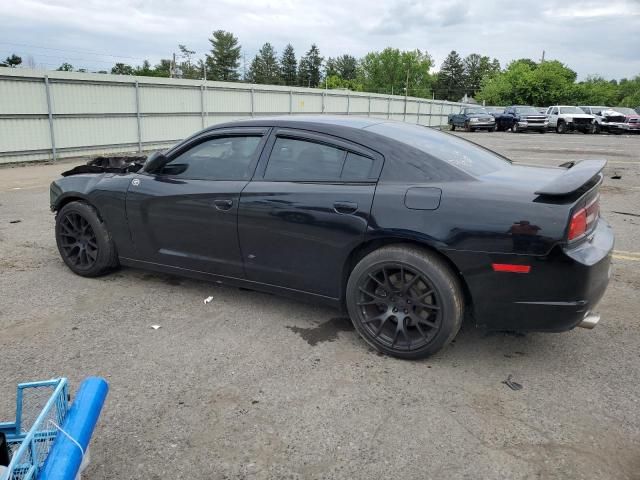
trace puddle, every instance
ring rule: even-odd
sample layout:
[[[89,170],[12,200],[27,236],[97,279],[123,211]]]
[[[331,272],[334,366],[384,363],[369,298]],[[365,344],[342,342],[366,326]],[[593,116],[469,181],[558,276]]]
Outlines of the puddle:
[[[314,346],[322,342],[330,342],[335,341],[338,337],[338,333],[342,331],[353,331],[354,329],[353,325],[350,319],[346,317],[336,317],[338,318],[333,318],[317,326],[308,328],[292,326],[285,327],[301,336],[309,345]]]

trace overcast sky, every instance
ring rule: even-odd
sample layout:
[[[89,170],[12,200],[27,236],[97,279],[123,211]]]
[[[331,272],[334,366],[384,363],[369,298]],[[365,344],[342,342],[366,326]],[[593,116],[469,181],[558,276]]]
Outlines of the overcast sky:
[[[38,67],[54,68],[64,61],[91,70],[108,70],[117,61],[138,65],[146,57],[153,63],[176,52],[178,43],[186,44],[200,56],[209,49],[208,38],[215,29],[231,30],[239,39],[248,63],[263,43],[269,40],[279,53],[288,42],[293,44],[299,57],[315,41],[324,57],[348,53],[357,56],[389,46],[404,49],[419,49],[429,51],[438,67],[452,48],[464,56],[474,52],[498,58],[502,65],[513,59],[526,57],[538,60],[545,49],[547,59],[558,59],[577,71],[581,79],[593,73],[609,78],[631,77],[640,74],[640,0],[533,0],[476,0],[472,1],[438,0],[317,0],[302,2],[287,0],[201,0],[0,0],[0,57],[15,52],[27,59],[30,54]]]

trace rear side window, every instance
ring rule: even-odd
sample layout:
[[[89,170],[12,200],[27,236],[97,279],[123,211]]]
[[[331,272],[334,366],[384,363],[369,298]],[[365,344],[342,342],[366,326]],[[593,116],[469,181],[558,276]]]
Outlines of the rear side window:
[[[348,151],[342,173],[341,178],[346,181],[351,180],[355,181],[360,180],[366,180],[371,178],[374,165],[374,160],[368,157],[350,152]]]
[[[184,152],[167,164],[163,169],[162,174],[169,175],[173,177],[206,180],[243,180],[249,177],[249,166],[256,157],[258,147],[262,138],[261,136],[231,136],[217,138],[205,141]]]

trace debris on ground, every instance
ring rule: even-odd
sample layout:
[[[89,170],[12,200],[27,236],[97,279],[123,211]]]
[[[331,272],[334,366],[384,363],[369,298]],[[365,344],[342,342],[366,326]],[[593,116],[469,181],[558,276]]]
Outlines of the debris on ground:
[[[21,223],[22,220],[18,219],[14,220],[12,220],[8,223],[13,224]]]
[[[502,383],[506,385],[510,388],[515,391],[521,390],[523,387],[522,385],[518,383],[511,380],[513,375],[509,374],[506,380],[502,382]]]
[[[159,325],[151,325],[151,328],[155,330],[157,330],[162,327]]]
[[[616,172],[615,171],[613,176],[611,176],[611,179],[615,179],[618,180],[622,178],[622,176],[618,173]]]
[[[204,299],[204,304],[208,304],[209,303],[213,300],[213,296],[210,296]]]
[[[640,214],[632,213],[628,212],[616,211],[612,211],[612,213],[614,213],[622,215],[637,217],[640,217]]]

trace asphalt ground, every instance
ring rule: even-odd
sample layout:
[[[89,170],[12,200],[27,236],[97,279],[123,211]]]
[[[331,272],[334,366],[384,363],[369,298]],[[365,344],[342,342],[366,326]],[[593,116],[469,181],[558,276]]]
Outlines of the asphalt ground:
[[[612,224],[617,236],[613,278],[598,309],[603,319],[593,331],[578,329],[567,333],[514,335],[484,332],[467,323],[451,346],[428,360],[408,362],[378,355],[356,336],[348,320],[333,310],[260,293],[130,269],[93,280],[75,276],[61,263],[53,237],[54,217],[48,209],[48,184],[71,163],[0,168],[0,421],[13,420],[15,386],[18,382],[67,376],[74,388],[88,375],[103,375],[110,383],[110,393],[91,447],[91,463],[83,479],[137,478],[144,479],[290,478],[515,479],[567,478],[620,479],[640,478],[640,331],[638,324],[640,273],[640,136],[525,134],[476,132],[459,134],[523,163],[556,165],[573,159],[608,158],[601,203],[603,217]],[[510,374],[523,389],[515,392],[502,383]]]

